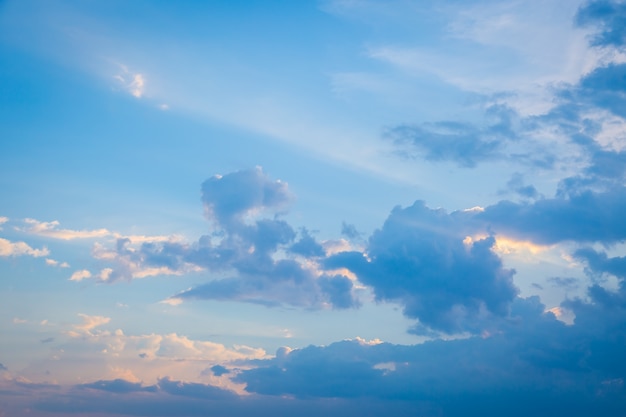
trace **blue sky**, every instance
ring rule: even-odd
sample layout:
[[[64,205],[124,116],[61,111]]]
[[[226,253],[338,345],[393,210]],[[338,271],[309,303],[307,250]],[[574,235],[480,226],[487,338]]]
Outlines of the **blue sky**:
[[[471,416],[520,415],[621,416],[626,408],[626,253],[626,101],[626,4],[621,1],[369,0],[200,2],[132,1],[5,1],[0,7],[0,416],[75,416],[326,415]]]

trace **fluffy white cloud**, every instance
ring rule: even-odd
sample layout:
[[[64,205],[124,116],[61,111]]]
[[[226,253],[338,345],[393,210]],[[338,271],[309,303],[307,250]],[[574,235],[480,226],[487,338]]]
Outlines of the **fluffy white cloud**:
[[[5,257],[14,256],[18,256],[27,255],[35,257],[41,257],[49,255],[49,251],[45,246],[41,249],[34,249],[24,242],[12,242],[4,238],[0,238],[0,256]]]
[[[79,270],[74,272],[69,279],[71,281],[81,281],[84,279],[91,278],[92,275],[90,271],[83,269],[84,270]]]

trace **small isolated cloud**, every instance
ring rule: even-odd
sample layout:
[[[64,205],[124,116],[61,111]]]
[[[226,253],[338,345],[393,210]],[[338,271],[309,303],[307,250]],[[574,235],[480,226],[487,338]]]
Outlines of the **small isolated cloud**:
[[[0,371],[8,371],[8,368],[1,363],[0,364]]]
[[[78,316],[82,318],[82,323],[71,326],[75,329],[67,332],[70,337],[93,336],[92,330],[98,327],[109,323],[111,319],[109,317],[99,316],[92,316],[85,314],[79,313]]]
[[[2,230],[2,225],[7,222],[9,221],[8,217],[4,217],[0,216],[0,230]]]
[[[112,233],[106,229],[86,230],[78,230],[62,229],[58,228],[60,223],[58,221],[44,222],[29,218],[24,220],[25,224],[28,226],[20,230],[24,232],[47,237],[64,240],[95,238],[105,237],[111,235]]]
[[[81,270],[79,270],[74,272],[69,279],[71,281],[81,281],[88,278],[91,278],[92,276],[91,272],[85,269]]]
[[[49,251],[45,246],[41,249],[34,249],[24,242],[12,242],[4,238],[0,238],[0,257],[19,256],[26,255],[36,257],[41,257],[49,255]]]
[[[62,268],[69,268],[70,265],[66,262],[59,262],[53,259],[47,258],[45,261],[47,265],[54,266]]]
[[[143,97],[145,90],[146,81],[144,75],[140,73],[130,71],[125,65],[120,65],[121,72],[114,77],[128,93],[137,98]]]
[[[45,344],[49,343],[54,342],[55,338],[53,337],[48,337],[50,338],[46,338],[39,341],[43,344]]]

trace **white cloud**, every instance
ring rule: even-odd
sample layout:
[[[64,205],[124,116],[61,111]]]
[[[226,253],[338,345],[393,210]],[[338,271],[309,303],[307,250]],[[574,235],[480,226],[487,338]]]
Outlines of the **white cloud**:
[[[15,256],[28,255],[35,257],[40,257],[49,255],[49,251],[45,246],[41,249],[34,249],[24,242],[12,242],[6,239],[0,238],[0,256],[3,257]]]
[[[9,221],[8,217],[0,217],[0,230],[2,230],[2,225],[7,222]]]
[[[84,270],[79,270],[74,272],[69,279],[71,281],[80,281],[84,279],[91,278],[92,275],[90,271],[83,269]]]
[[[141,98],[144,95],[146,82],[143,74],[135,72],[131,72],[126,66],[120,65],[121,72],[113,77],[122,84],[123,88],[127,90],[131,95],[137,98]]]
[[[73,325],[73,329],[65,333],[71,337],[90,336],[95,336],[91,331],[97,327],[101,326],[110,322],[111,319],[109,317],[99,316],[91,316],[83,313],[79,313],[78,316],[82,318],[82,323],[80,324]]]
[[[49,258],[48,257],[45,261],[47,265],[60,267],[61,268],[68,268],[70,265],[66,262],[61,262],[61,263],[53,259]]]
[[[24,220],[28,227],[19,230],[29,233],[63,240],[105,237],[113,234],[106,229],[103,228],[94,230],[80,230],[58,229],[59,223],[58,221],[44,222],[29,218]]]

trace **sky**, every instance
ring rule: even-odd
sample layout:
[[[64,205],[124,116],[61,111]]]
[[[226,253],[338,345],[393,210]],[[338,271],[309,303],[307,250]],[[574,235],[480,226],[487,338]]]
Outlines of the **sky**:
[[[0,417],[259,416],[590,416],[624,417],[626,402],[626,3],[620,0],[489,0],[149,1],[3,0],[0,9]]]

